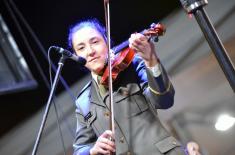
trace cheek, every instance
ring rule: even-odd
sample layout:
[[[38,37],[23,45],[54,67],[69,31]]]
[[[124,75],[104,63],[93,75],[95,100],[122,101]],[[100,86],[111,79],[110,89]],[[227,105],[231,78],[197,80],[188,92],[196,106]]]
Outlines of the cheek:
[[[78,56],[82,57],[86,59],[86,53],[84,51],[83,53],[79,52],[80,53],[76,52],[75,52],[77,56]]]
[[[103,43],[96,47],[97,48],[97,52],[99,52],[99,55],[107,55],[108,48],[106,44],[105,43],[104,41]]]

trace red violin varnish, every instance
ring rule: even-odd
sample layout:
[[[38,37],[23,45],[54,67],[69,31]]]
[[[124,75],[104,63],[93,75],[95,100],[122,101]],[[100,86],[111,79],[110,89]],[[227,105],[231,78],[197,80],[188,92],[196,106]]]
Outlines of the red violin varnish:
[[[128,47],[129,42],[127,41],[112,49],[117,52],[118,50],[118,54],[114,57],[116,58],[112,61],[112,79],[114,82],[120,72],[127,68],[129,66],[133,59],[135,54],[134,50]],[[149,38],[155,37],[155,41],[159,40],[158,39],[158,36],[163,36],[166,30],[165,27],[161,24],[160,23],[156,24],[152,23],[149,29],[143,31],[142,34]],[[106,86],[108,86],[108,81],[109,77],[108,70],[109,72],[108,67],[106,67],[102,76],[101,79],[100,83]],[[126,48],[127,47],[129,48]]]

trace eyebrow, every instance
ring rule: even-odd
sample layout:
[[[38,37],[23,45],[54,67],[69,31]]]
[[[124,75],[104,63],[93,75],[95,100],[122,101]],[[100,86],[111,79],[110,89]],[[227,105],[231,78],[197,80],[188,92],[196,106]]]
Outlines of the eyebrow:
[[[91,40],[91,41],[96,39],[100,39],[100,37],[94,36],[95,37],[91,37],[89,41]]]
[[[101,38],[97,36],[94,36],[90,38],[89,41],[92,41],[96,39],[101,39]],[[82,46],[86,43],[83,42],[80,43],[75,46],[76,47]]]

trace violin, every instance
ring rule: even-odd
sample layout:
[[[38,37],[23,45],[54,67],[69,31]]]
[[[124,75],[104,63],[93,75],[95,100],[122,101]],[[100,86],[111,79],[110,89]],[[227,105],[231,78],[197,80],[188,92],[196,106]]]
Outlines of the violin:
[[[112,60],[111,68],[112,72],[112,81],[115,81],[121,71],[125,70],[131,63],[134,57],[135,53],[136,52],[132,49],[128,47],[129,43],[130,42],[126,41],[125,42],[117,46],[112,49],[115,53],[116,54],[114,60]],[[144,35],[148,38],[148,40],[152,39],[156,42],[158,41],[158,37],[161,36],[163,36],[166,30],[164,25],[157,23],[158,24],[152,23],[154,24],[151,24],[150,28],[141,32]],[[104,70],[100,83],[104,85],[104,86],[108,86],[109,72],[109,70],[107,66]]]

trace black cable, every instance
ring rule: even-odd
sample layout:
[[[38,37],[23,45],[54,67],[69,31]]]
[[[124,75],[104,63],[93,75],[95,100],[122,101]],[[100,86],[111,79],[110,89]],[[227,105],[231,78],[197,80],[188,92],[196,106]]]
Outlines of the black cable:
[[[18,9],[12,0],[9,0],[11,4],[14,9],[14,10],[17,14],[25,26],[27,30],[28,30],[30,34],[33,38],[36,43],[43,54],[44,58],[48,61],[47,57],[47,53],[42,44],[38,39],[38,38],[31,28],[28,23],[24,18],[22,14]],[[62,76],[60,76],[60,79],[67,92],[68,92],[72,100],[75,101],[76,99],[75,94],[74,96],[66,82]],[[56,67],[52,62],[52,68],[55,74],[56,71]]]
[[[52,100],[54,107],[56,115],[57,126],[59,130],[59,133],[60,135],[63,148],[63,151],[64,155],[66,155],[66,151],[64,139],[62,133],[61,126],[60,125],[60,121],[58,113],[57,107],[54,101],[55,100]]]
[[[48,62],[48,58],[47,53],[43,46],[42,47],[42,43],[38,40],[38,38],[32,29],[24,18],[22,14],[18,9],[12,0],[9,0],[11,4],[14,9],[14,10],[17,14],[33,38],[36,43],[43,54],[44,57]],[[76,99],[75,95],[71,92],[71,91],[69,87],[66,82],[62,76],[60,76],[60,80],[62,83],[62,84],[71,98],[74,103]],[[73,136],[74,136],[75,131],[74,130],[68,122],[67,120],[66,122],[67,126],[69,131],[72,137]],[[54,72],[55,73],[57,69],[56,70],[56,66],[52,63],[50,63],[52,68]],[[47,87],[50,91],[50,86],[47,80],[45,82],[47,83]],[[73,106],[75,105],[73,104],[72,104]]]
[[[6,0],[4,0],[4,2],[8,10],[9,11],[12,18],[15,23],[17,28],[21,35],[24,43],[25,43],[26,47],[30,53],[30,54],[34,61],[36,66],[39,71],[40,75],[42,76],[43,80],[45,83],[48,89],[50,89],[50,87],[46,78],[46,77],[43,72],[41,67],[40,67],[39,63],[36,58],[36,57],[32,51],[33,51],[27,40],[27,39],[22,30],[18,22],[16,17],[13,12]],[[66,154],[65,151],[65,147],[63,138],[61,130],[59,121],[57,108],[54,102],[53,101],[56,114],[57,121],[57,125],[59,129],[61,139],[64,150],[64,155]],[[36,36],[32,31],[28,24],[24,21],[26,20],[22,20],[25,24],[26,26],[38,45],[45,54],[45,51]],[[20,13],[17,9],[12,1],[10,0],[10,4],[11,2],[13,9],[14,7],[16,12],[17,12],[21,19],[23,19],[22,15]],[[73,99],[76,98],[72,95],[71,94],[70,90],[67,92],[70,93],[71,98]],[[65,88],[68,88],[67,84],[65,84],[65,80],[64,82],[61,82],[64,84]],[[62,77],[59,78],[62,79]],[[54,68],[55,70],[55,65]]]
[[[28,42],[26,37],[23,32],[16,18],[7,1],[5,0],[4,1],[4,2],[7,8],[11,15],[11,18],[12,16],[14,23],[15,21],[16,26],[22,37],[24,43],[34,61],[36,66],[39,71],[39,72],[43,79],[48,89],[51,89],[48,87],[50,87],[46,78],[46,77],[43,72],[41,67],[40,67],[39,63],[36,58],[36,57],[32,51],[32,49]],[[62,135],[61,139],[63,146],[64,146],[64,142],[63,137]],[[59,131],[61,136],[61,130],[60,125],[56,124],[59,126]],[[57,107],[55,105],[54,101],[53,100],[53,103],[54,107]],[[59,122],[57,117],[57,123]],[[57,111],[56,113],[56,118],[57,116]],[[65,152],[65,148],[64,148],[64,152]],[[55,109],[56,112],[56,108]]]

